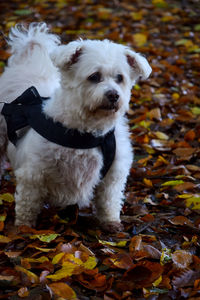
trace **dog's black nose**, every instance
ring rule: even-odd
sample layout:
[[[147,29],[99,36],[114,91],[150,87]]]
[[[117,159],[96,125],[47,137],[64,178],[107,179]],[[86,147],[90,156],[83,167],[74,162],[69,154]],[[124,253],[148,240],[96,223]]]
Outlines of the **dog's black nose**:
[[[110,90],[106,92],[105,95],[110,102],[112,103],[116,103],[118,101],[119,97],[119,95],[117,91],[115,90]]]

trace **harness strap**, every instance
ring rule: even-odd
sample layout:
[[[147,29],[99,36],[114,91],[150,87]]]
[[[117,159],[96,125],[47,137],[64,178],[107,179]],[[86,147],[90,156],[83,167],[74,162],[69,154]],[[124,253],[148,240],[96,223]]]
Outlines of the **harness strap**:
[[[114,129],[108,132],[106,135],[97,137],[90,133],[83,133],[75,129],[66,128],[62,123],[53,121],[53,119],[45,115],[42,109],[43,100],[47,99],[41,97],[35,87],[31,87],[15,100],[13,102],[4,104],[3,108],[1,112],[4,116],[7,124],[7,132],[9,140],[15,145],[17,144],[18,138],[16,131],[25,127],[29,126],[46,139],[52,142],[60,145],[66,147],[78,149],[88,149],[96,147],[100,147],[103,155],[103,167],[101,171],[101,175],[102,179],[106,175],[114,160],[116,149],[116,142],[114,133]]]

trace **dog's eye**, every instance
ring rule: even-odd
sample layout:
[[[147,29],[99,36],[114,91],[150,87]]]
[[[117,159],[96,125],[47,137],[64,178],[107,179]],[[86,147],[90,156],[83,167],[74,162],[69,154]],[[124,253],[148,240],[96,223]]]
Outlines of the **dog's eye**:
[[[101,80],[101,73],[100,72],[96,72],[94,73],[88,77],[88,80],[94,83],[99,83]]]
[[[122,74],[118,74],[116,77],[116,82],[119,83],[123,82],[123,75]]]

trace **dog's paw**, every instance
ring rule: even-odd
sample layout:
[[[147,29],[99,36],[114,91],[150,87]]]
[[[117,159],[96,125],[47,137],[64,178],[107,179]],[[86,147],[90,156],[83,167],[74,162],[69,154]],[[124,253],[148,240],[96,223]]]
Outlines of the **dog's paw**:
[[[112,222],[101,223],[101,226],[102,230],[103,230],[109,233],[113,233],[123,231],[124,227],[120,222],[114,221],[110,221]]]

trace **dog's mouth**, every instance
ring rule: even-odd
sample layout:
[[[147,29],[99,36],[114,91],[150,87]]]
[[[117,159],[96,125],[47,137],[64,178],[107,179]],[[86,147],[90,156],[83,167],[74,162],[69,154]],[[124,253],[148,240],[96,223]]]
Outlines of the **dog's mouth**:
[[[118,102],[116,103],[110,103],[104,104],[98,107],[98,109],[110,112],[117,112],[119,109],[119,104]]]

